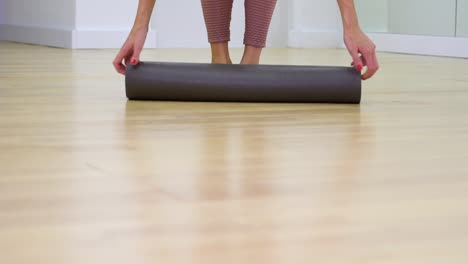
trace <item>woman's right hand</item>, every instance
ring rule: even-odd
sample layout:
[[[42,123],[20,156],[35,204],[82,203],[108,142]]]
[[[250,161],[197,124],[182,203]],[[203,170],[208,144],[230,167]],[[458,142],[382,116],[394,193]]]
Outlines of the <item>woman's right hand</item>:
[[[130,33],[127,39],[118,53],[113,62],[113,64],[117,72],[121,74],[125,75],[126,67],[130,62],[133,66],[139,63],[139,57],[144,45],[148,31],[148,27],[134,27]]]

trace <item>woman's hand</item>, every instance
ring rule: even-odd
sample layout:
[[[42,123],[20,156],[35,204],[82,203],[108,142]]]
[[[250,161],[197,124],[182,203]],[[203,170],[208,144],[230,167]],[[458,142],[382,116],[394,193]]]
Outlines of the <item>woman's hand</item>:
[[[356,29],[358,30],[345,31],[344,36],[344,41],[347,48],[349,52],[352,57],[353,61],[352,65],[361,72],[364,66],[368,67],[366,71],[362,76],[362,80],[366,80],[372,77],[376,73],[379,68],[379,66],[376,55],[376,48],[375,44],[371,41],[367,35],[363,33],[360,29]]]
[[[131,32],[113,62],[115,69],[121,74],[125,75],[126,67],[129,62],[133,65],[139,64],[139,57],[144,45],[148,31],[148,27],[135,27]]]

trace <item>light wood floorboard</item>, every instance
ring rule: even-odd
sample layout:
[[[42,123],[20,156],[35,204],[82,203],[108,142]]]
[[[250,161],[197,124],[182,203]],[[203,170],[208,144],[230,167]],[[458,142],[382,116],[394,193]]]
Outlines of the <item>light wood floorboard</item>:
[[[380,53],[381,70],[375,78],[365,83],[362,105],[195,103],[165,102],[128,102],[125,97],[123,77],[114,73],[111,62],[117,50],[67,50],[0,42],[0,264],[41,263],[55,264],[186,263],[264,263],[397,264],[468,264],[468,60],[436,57]],[[262,63],[283,64],[347,65],[350,59],[344,50],[266,49]],[[181,50],[158,49],[143,51],[142,60],[209,62],[209,49]],[[242,50],[233,50],[233,61],[239,61]]]

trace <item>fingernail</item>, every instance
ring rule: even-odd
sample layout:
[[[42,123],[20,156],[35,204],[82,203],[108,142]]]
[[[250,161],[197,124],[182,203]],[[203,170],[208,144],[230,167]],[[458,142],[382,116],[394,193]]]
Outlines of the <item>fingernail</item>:
[[[358,71],[362,71],[363,68],[362,65],[359,65],[356,67]]]
[[[135,65],[136,64],[136,60],[134,59],[132,59],[131,62],[131,64]]]

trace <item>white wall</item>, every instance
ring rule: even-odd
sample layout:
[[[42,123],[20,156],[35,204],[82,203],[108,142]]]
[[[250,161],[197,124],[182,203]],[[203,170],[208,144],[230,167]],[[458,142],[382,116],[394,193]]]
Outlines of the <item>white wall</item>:
[[[119,48],[127,36],[133,23],[138,1],[132,0],[0,0],[3,6],[2,11],[7,14],[0,26],[0,39],[4,39],[62,47],[85,48]],[[146,47],[208,47],[208,45],[200,0],[157,0],[152,26],[146,42]],[[276,11],[273,18],[267,43],[268,47],[284,47],[287,43],[288,24],[283,22],[287,20],[287,0],[278,0]],[[244,27],[244,18],[243,1],[235,0],[232,24],[232,37],[231,46],[236,47],[242,46]]]
[[[277,0],[277,4],[276,9],[271,22],[271,25],[267,41],[267,45],[273,47],[288,47],[289,17],[289,0]]]
[[[137,0],[31,0],[2,0],[2,20],[0,24],[0,39],[68,48],[119,48],[129,33],[136,12]],[[155,47],[154,33],[150,31],[146,47]]]
[[[0,26],[0,39],[54,46],[71,46],[71,34],[74,24],[75,0],[64,1],[62,0],[2,0],[2,22]]]
[[[8,14],[5,18],[4,25],[0,26],[0,38],[33,43],[63,47],[84,48],[116,48],[120,47],[131,28],[136,11],[137,0],[98,0],[0,0],[6,8],[2,9]],[[267,43],[268,47],[284,47],[288,45],[296,47],[336,47],[341,40],[339,15],[336,1],[312,0],[278,0],[276,10],[272,20]],[[153,16],[152,29],[147,40],[147,47],[208,47],[206,29],[204,24],[200,0],[157,0],[155,12]],[[232,34],[231,47],[242,47],[244,29],[244,13],[242,0],[235,0],[231,26]]]
[[[127,29],[133,22],[134,13],[136,13],[138,1],[136,0],[76,0],[76,16],[75,21],[77,30],[85,30],[106,29]]]
[[[2,0],[3,20],[4,24],[24,26],[45,27],[51,27],[59,29],[63,29],[72,28],[74,24],[74,0],[67,0],[69,1],[59,0]]]
[[[289,0],[289,28],[288,43],[290,47],[307,48],[312,48],[335,47],[339,46],[342,41],[341,33],[342,29],[338,6],[336,0],[327,1],[321,0]]]
[[[206,31],[203,19],[201,5],[199,0],[179,0],[175,1],[171,0],[157,0],[156,6],[153,15],[152,27],[156,32],[157,36],[156,39],[158,47],[205,47],[207,46]],[[231,24],[231,29],[235,37],[239,28],[239,22],[236,21]],[[233,17],[237,16],[239,12],[237,7],[233,12]]]
[[[122,45],[131,29],[137,9],[138,0],[76,0],[75,24],[73,34],[73,42],[72,46],[75,48],[118,48]],[[146,47],[155,47],[155,33],[150,31],[147,38]]]
[[[121,46],[131,28],[136,10],[137,0],[0,0],[0,39],[63,47],[86,48],[117,48]],[[268,47],[283,47],[287,46],[303,48],[326,47],[342,47],[341,22],[336,0],[278,0],[267,43]],[[455,19],[441,19],[449,16],[454,9],[455,0],[440,1],[435,0],[356,0],[358,9],[372,15],[360,16],[362,26],[368,25],[367,31],[384,31],[387,25],[389,31],[410,34],[447,35],[454,34]],[[150,32],[146,43],[147,47],[208,47],[200,0],[158,0],[152,26],[154,30]],[[244,32],[243,0],[235,0],[232,25],[232,39],[231,46],[241,46]],[[458,0],[458,35],[468,37],[468,0]],[[433,8],[416,13],[410,11],[421,6],[432,6]],[[419,29],[428,25],[432,28],[427,33]],[[388,13],[395,15],[386,16],[383,10],[388,3]],[[386,39],[379,47],[384,47],[389,43]],[[394,8],[399,12],[391,12]]]

